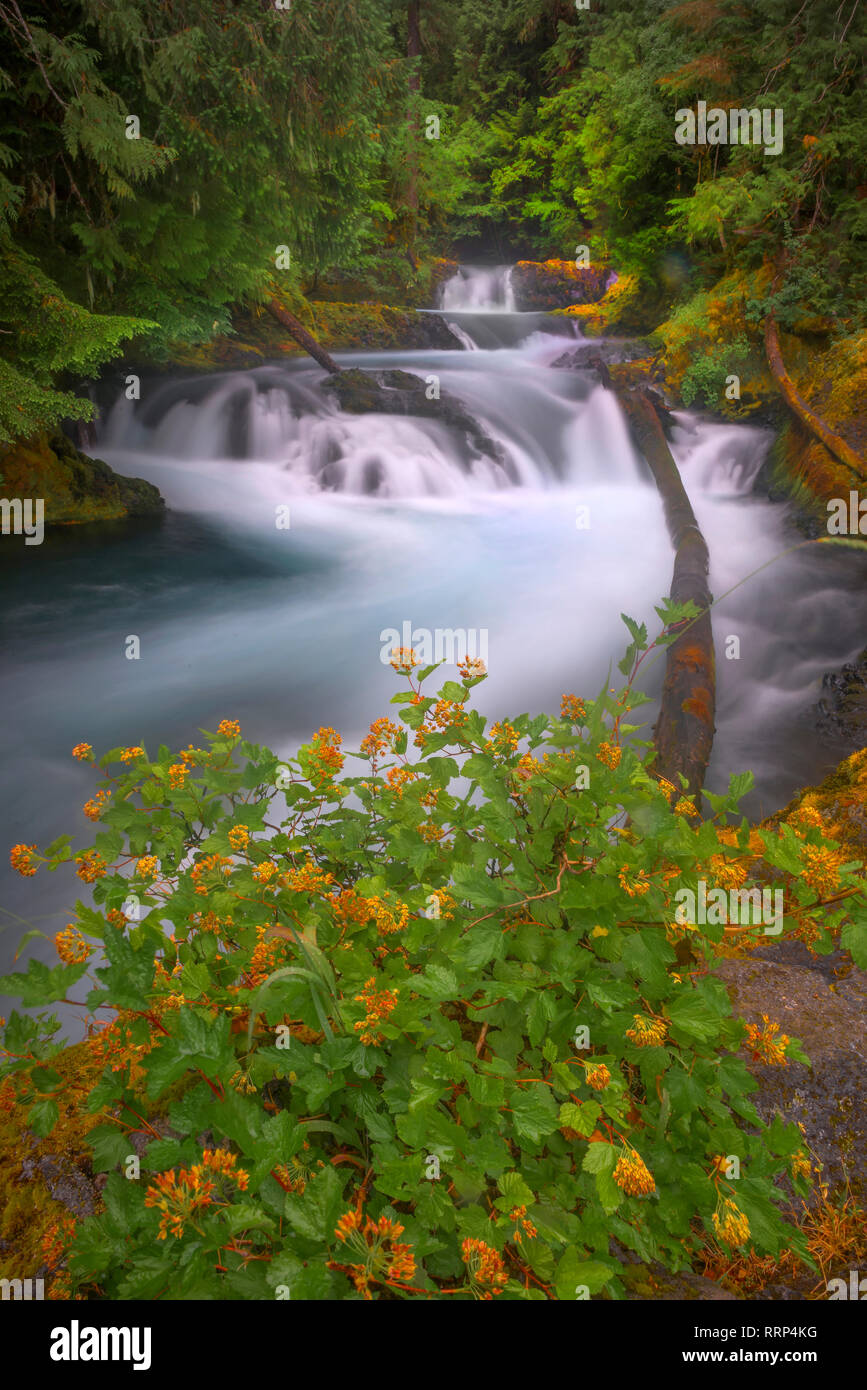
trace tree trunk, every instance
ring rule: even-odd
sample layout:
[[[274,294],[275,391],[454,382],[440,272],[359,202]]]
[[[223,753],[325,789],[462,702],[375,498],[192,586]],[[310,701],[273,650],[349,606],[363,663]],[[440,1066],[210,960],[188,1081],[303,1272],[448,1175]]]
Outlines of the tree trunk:
[[[266,301],[266,306],[275,319],[282,325],[307,353],[311,356],[329,373],[338,374],[341,370],[331,356],[291,313],[273,297]]]
[[[651,469],[664,505],[665,516],[675,554],[670,598],[679,604],[690,600],[703,612],[669,647],[659,715],[654,731],[656,754],[654,771],[681,789],[678,774],[685,776],[690,796],[699,797],[713,744],[715,709],[715,662],[710,607],[712,599],[707,583],[709,554],[649,393],[641,387],[630,390],[615,390],[637,444]]]
[[[864,461],[844,439],[837,435],[810,409],[786,371],[781,352],[776,322],[773,313],[769,311],[765,320],[765,343],[768,362],[772,373],[789,407],[811,434],[835,457],[852,471],[860,481],[866,481]]]
[[[415,245],[417,233],[418,193],[418,153],[419,127],[416,110],[412,105],[407,113],[409,140],[407,164],[408,171],[407,202],[410,210],[409,225],[409,239],[406,252],[414,271],[418,269],[415,254]],[[408,0],[407,17],[408,22],[407,43],[407,56],[410,61],[416,60],[421,54],[421,40],[419,16],[420,0]],[[416,66],[410,74],[408,84],[411,98],[420,91],[420,76]]]

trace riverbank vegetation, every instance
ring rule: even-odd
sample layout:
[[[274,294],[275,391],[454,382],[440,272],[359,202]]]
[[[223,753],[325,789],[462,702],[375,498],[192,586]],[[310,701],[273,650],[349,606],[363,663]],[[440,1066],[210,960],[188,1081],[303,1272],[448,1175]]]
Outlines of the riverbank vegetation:
[[[867,902],[861,862],[846,862],[814,806],[773,828],[752,830],[737,813],[750,776],[734,778],[707,818],[651,771],[634,713],[646,701],[632,682],[641,664],[684,615],[673,608],[655,645],[634,624],[626,687],[587,699],[564,695],[559,715],[489,722],[471,706],[484,669],[472,658],[433,695],[411,651],[395,651],[397,720],[377,718],[357,753],[345,754],[336,731],[322,728],[289,760],[247,741],[232,718],[189,749],[73,749],[97,774],[88,816],[103,827],[90,844],[17,845],[12,859],[21,874],[72,869],[94,894],[55,941],[59,960],[1,980],[33,1010],[76,995],[96,1023],[79,1053],[72,1091],[50,1014],[9,1018],[2,1088],[4,1111],[25,1118],[36,1154],[44,1140],[58,1165],[88,1151],[100,1194],[89,1215],[42,1222],[42,1257],[57,1279],[54,1296],[229,1298],[551,1298],[622,1297],[657,1266],[676,1274],[697,1261],[796,1258],[816,1270],[806,1237],[781,1217],[784,1193],[806,1195],[814,1169],[798,1125],[762,1122],[750,1098],[756,1087],[739,1048],[776,1067],[804,1055],[772,1019],[753,1026],[733,1017],[725,986],[711,972],[725,946],[786,932],[829,952],[838,938],[867,964]],[[769,875],[786,886],[780,916],[756,908]],[[717,909],[695,908],[695,879],[706,874]]]

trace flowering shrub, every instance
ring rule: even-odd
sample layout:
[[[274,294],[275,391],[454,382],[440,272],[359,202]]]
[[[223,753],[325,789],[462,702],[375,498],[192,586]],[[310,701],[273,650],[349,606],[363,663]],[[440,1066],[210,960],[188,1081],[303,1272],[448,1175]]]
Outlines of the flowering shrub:
[[[756,831],[737,815],[750,775],[735,776],[704,821],[684,792],[658,780],[629,712],[644,701],[633,680],[649,649],[645,630],[631,623],[625,689],[590,700],[566,695],[559,717],[519,715],[491,726],[470,705],[478,664],[431,696],[412,653],[400,653],[399,723],[377,719],[358,754],[343,752],[338,734],[323,728],[289,761],[243,739],[236,720],[225,720],[199,750],[114,749],[96,763],[89,743],[73,751],[103,773],[96,798],[104,830],[75,854],[66,835],[45,850],[16,845],[12,860],[25,876],[72,861],[94,895],[57,939],[58,966],[35,962],[0,983],[30,1007],[68,998],[85,979],[85,1007],[94,1017],[86,1044],[102,1073],[88,1100],[93,1169],[106,1174],[103,1210],[64,1235],[69,1289],[114,1298],[553,1298],[624,1294],[611,1241],[677,1271],[713,1240],[771,1257],[803,1240],[779,1216],[779,1175],[806,1193],[810,1169],[793,1161],[804,1141],[796,1125],[759,1123],[741,1045],[785,1064],[800,1048],[771,1024],[747,1031],[709,968],[719,942],[761,936],[763,925],[696,923],[675,912],[676,892],[704,877],[711,885],[784,884],[786,931],[810,924],[814,950],[830,950],[838,934],[863,964],[867,911],[861,865],[845,864],[814,822]],[[49,1135],[58,1115],[56,1019],[11,1015],[1,1075],[35,1134]],[[664,644],[684,610],[661,608]]]

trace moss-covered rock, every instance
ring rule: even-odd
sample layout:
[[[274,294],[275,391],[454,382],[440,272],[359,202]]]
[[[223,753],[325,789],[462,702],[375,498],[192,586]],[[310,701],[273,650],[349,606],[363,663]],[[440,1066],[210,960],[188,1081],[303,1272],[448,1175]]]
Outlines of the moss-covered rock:
[[[302,300],[295,298],[285,306],[330,353],[346,351],[463,350],[463,345],[451,331],[442,317],[434,313],[417,313],[413,310],[375,303],[350,303]],[[196,346],[177,345],[173,350],[170,362],[161,365],[195,370],[242,369],[285,356],[305,356],[303,349],[266,309],[236,316],[237,336],[217,338],[210,343]]]
[[[157,488],[143,479],[126,477],[116,473],[104,462],[84,455],[62,434],[39,434],[31,439],[0,446],[0,489],[6,498],[44,499],[45,525],[81,523],[161,515],[166,505]]]
[[[27,1103],[20,1103],[13,1075],[0,1084],[0,1278],[46,1278],[47,1297],[65,1297],[65,1282],[62,1275],[55,1275],[51,1248],[57,1230],[68,1232],[73,1221],[101,1209],[99,1186],[92,1171],[90,1151],[86,1142],[89,1131],[106,1120],[103,1113],[88,1114],[85,1103],[103,1070],[103,1062],[95,1057],[88,1041],[65,1048],[51,1059],[51,1067],[63,1078],[58,1100],[60,1113],[52,1134],[40,1140],[27,1125]]]
[[[544,262],[518,261],[512,270],[511,283],[516,308],[520,311],[548,312],[573,306],[595,303],[603,297],[609,272],[606,268],[579,268],[572,261],[548,260]]]
[[[583,334],[594,338],[621,332],[644,332],[648,326],[648,315],[638,275],[621,272],[607,288],[601,298],[594,302],[576,304],[554,311],[559,315],[565,316],[577,321]]]

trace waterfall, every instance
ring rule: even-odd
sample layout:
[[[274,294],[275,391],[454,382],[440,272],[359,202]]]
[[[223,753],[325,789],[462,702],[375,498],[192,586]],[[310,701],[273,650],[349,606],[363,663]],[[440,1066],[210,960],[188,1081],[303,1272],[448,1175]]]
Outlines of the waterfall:
[[[588,371],[556,368],[571,321],[507,311],[508,275],[501,268],[461,273],[444,296],[477,350],[340,354],[340,365],[408,370],[438,381],[443,402],[456,397],[496,444],[500,462],[482,455],[445,419],[348,414],[323,390],[321,369],[299,358],[245,371],[142,379],[141,401],[118,400],[101,422],[92,451],[123,473],[156,483],[169,504],[165,522],[148,526],[57,529],[40,549],[39,564],[6,572],[6,661],[0,675],[0,703],[15,714],[4,752],[6,842],[43,843],[62,832],[90,833],[80,809],[89,794],[89,770],[70,761],[69,749],[83,739],[102,749],[129,744],[184,746],[225,717],[239,718],[247,735],[287,756],[321,724],[340,730],[346,749],[357,748],[371,720],[386,712],[397,682],[380,655],[387,630],[473,631],[488,650],[490,675],[477,702],[490,718],[558,708],[562,692],[595,696],[627,644],[622,612],[659,631],[654,608],[670,588],[673,555],[658,492],[632,443],[617,402]],[[720,601],[712,613],[717,656],[717,730],[707,786],[719,793],[733,770],[754,769],[757,788],[745,804],[748,815],[767,814],[823,774],[835,751],[817,744],[813,715],[823,674],[859,654],[867,621],[867,565],[855,552],[822,548],[785,555]],[[716,422],[684,410],[677,414],[671,446],[711,552],[711,590],[717,597],[792,545],[784,510],[751,491],[773,436],[768,429]],[[69,884],[47,875],[39,899],[40,925],[52,932],[66,924]],[[8,911],[27,917],[35,910],[28,884],[7,873],[2,889]],[[123,657],[128,634],[141,637],[141,660]],[[650,668],[646,689],[656,696],[662,661]],[[650,737],[654,704],[642,712],[643,736]]]
[[[511,281],[512,266],[483,267],[464,265],[443,286],[441,307],[444,311],[461,310],[484,312],[515,313],[515,304]]]

